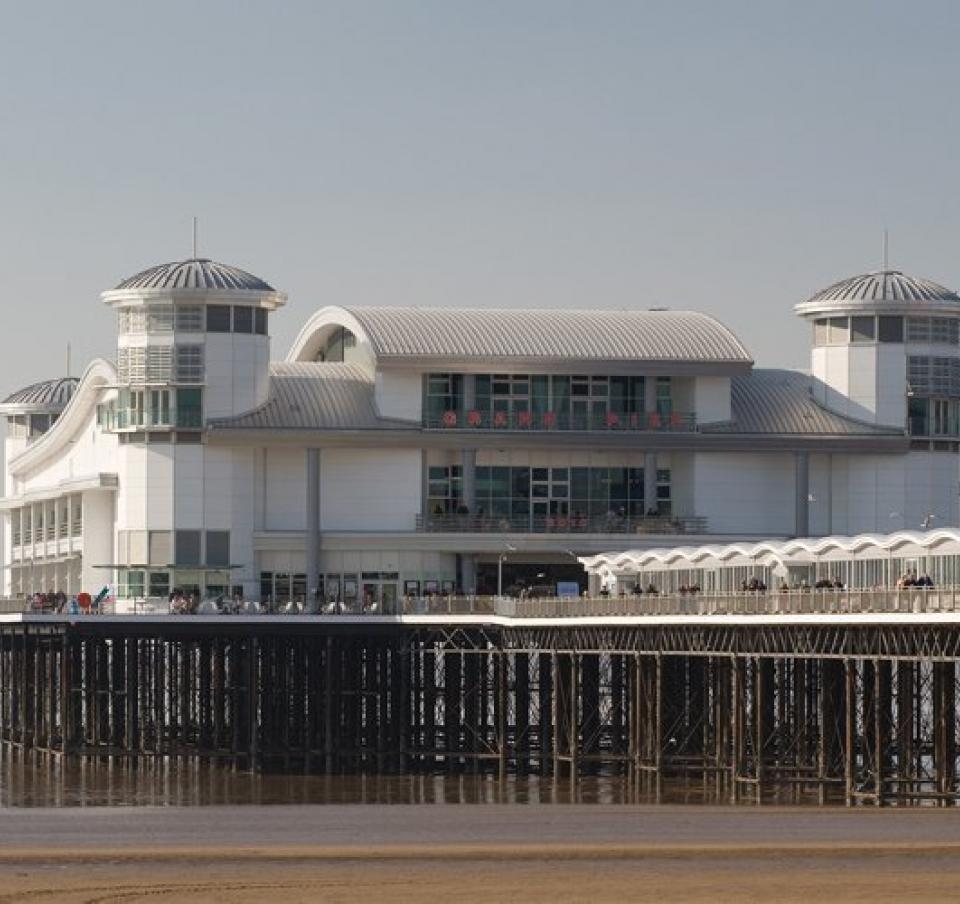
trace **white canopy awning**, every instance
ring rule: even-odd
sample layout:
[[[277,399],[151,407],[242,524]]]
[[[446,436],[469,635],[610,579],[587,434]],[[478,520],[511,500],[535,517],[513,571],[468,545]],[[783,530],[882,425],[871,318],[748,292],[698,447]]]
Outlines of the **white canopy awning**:
[[[578,559],[589,573],[605,576],[654,570],[667,571],[753,566],[777,566],[810,565],[818,562],[920,557],[934,555],[960,555],[960,529],[945,528],[926,532],[904,531],[891,534],[864,534],[853,536],[830,536],[818,538],[800,538],[784,541],[765,541],[754,544],[709,545],[705,546],[631,550],[607,553]]]

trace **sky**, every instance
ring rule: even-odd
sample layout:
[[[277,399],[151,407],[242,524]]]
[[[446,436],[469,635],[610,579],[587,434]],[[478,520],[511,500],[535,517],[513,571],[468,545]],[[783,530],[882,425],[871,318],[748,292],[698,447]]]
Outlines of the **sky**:
[[[323,304],[698,309],[717,316],[741,337],[760,365],[806,367],[809,333],[791,307],[830,282],[880,266],[882,229],[889,229],[892,266],[959,287],[957,177],[960,4],[953,2],[777,2],[438,0],[74,2],[0,0],[0,265],[4,295],[0,355],[0,397],[35,380],[62,375],[69,341],[75,375],[94,356],[114,357],[114,321],[98,294],[141,268],[190,256],[192,216],[200,217],[200,254],[247,269],[290,294],[288,308],[273,317],[274,357],[283,357],[307,316]]]

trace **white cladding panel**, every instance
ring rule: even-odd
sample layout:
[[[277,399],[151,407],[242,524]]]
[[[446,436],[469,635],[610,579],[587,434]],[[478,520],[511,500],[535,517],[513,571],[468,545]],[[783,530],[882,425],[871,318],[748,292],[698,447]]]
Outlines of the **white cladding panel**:
[[[106,584],[113,583],[116,574],[108,569],[97,568],[98,565],[109,565],[115,563],[114,536],[114,498],[112,493],[99,491],[89,491],[82,494],[83,540],[83,554],[81,578],[81,587],[94,594]]]
[[[694,381],[694,395],[693,408],[698,423],[724,422],[730,420],[731,414],[731,386],[729,377],[697,377]]]
[[[826,406],[827,394],[827,382],[826,378],[827,356],[827,347],[817,346],[812,349],[811,358],[812,375],[815,379],[812,381],[813,393],[814,399],[821,405]]]
[[[823,378],[827,385],[825,406],[842,414],[846,413],[848,402],[849,380],[849,346],[837,346],[825,348],[825,374]]]
[[[233,465],[233,450],[226,447],[206,446],[203,463],[203,526],[207,529],[227,530],[231,528],[232,512],[232,503],[234,488]]]
[[[304,530],[306,526],[306,454],[304,449],[267,448],[264,453],[264,530]]]
[[[167,444],[153,444],[146,446],[146,527],[152,530],[171,530],[174,526],[174,446]]]
[[[375,402],[378,413],[381,417],[405,419],[419,421],[422,416],[423,377],[421,373],[380,369],[375,374]]]
[[[818,504],[816,519],[811,513],[811,532],[817,534],[889,533],[901,529],[919,530],[929,513],[933,515],[929,527],[956,526],[960,521],[958,506],[958,472],[956,455],[915,451],[904,456],[850,455],[816,456],[816,466],[811,468],[811,492],[816,498],[830,499],[829,511]]]
[[[118,530],[147,529],[147,455],[146,446],[139,444],[122,444],[118,450],[118,479],[119,485]]]
[[[902,428],[906,421],[906,360],[905,347],[900,344],[881,344],[877,346],[878,352],[877,377],[878,407],[877,422]]]
[[[207,333],[205,344],[205,382],[204,413],[206,418],[225,417],[247,412],[267,400],[269,341],[266,336],[228,333]]]
[[[174,446],[174,460],[175,476],[174,503],[175,529],[202,529],[204,525],[204,445],[179,444]]]
[[[324,449],[321,466],[321,498],[320,507],[321,529],[327,531],[362,530],[378,531],[414,530],[416,514],[420,509],[421,481],[421,458],[419,450],[413,449]]]
[[[795,525],[795,469],[793,453],[695,453],[694,458],[694,505],[697,515],[707,518],[708,532],[765,535],[792,535]]]
[[[19,493],[52,487],[60,482],[92,476],[99,473],[116,471],[118,442],[114,435],[100,433],[95,423],[95,414],[91,415],[62,447],[59,453],[49,459],[39,468],[32,471],[20,480]]]
[[[846,409],[843,413],[850,417],[870,423],[876,423],[877,399],[877,362],[876,345],[851,345],[848,350],[849,360],[848,386],[849,394]]]

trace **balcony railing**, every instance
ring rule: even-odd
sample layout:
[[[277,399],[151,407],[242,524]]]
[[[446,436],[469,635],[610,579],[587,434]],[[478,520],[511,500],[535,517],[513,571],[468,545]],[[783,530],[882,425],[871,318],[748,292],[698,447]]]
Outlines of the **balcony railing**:
[[[603,516],[580,515],[554,515],[494,516],[479,514],[457,514],[417,516],[416,531],[430,533],[521,533],[574,534],[604,533],[627,534],[702,534],[707,532],[707,518],[693,516],[685,517],[648,516],[632,518],[612,513]]]
[[[675,412],[667,415],[654,412],[640,413],[620,413],[611,411],[601,414],[584,416],[549,412],[535,413],[530,411],[508,412],[493,412],[474,410],[448,410],[436,415],[426,415],[423,426],[430,429],[529,431],[533,432],[548,431],[562,432],[585,431],[616,432],[692,432],[696,430],[695,414]]]
[[[840,616],[886,614],[960,613],[960,587],[891,590],[819,590],[779,592],[680,593],[571,598],[498,598],[490,596],[433,595],[426,597],[402,597],[384,604],[363,605],[360,601],[339,603],[321,602],[313,616],[319,619],[334,616],[434,616],[441,620],[448,615],[498,616],[517,619],[538,618],[560,619],[589,617],[602,618],[681,616],[700,618],[732,616],[778,616],[799,615]],[[220,608],[209,600],[188,616],[285,616],[306,614],[302,603],[284,602],[268,605],[252,601]],[[175,615],[165,597],[125,601],[124,613],[152,616]],[[0,600],[0,613],[23,612],[35,614],[54,614],[50,609],[23,598]],[[116,607],[110,601],[89,614],[114,614]]]

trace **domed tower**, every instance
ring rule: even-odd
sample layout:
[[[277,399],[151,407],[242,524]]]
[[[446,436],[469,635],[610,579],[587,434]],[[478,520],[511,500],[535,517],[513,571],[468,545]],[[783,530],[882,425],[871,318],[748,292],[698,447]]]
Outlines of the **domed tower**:
[[[826,407],[867,423],[907,428],[917,438],[958,437],[960,429],[960,296],[942,285],[893,270],[884,270],[843,279],[796,306],[794,311],[813,324],[811,363],[815,398]]]
[[[127,279],[101,297],[118,312],[118,380],[117,429],[168,428],[201,428],[207,419],[241,414],[266,402],[268,389],[269,347],[268,314],[283,304],[287,298],[261,279],[242,270],[205,259],[192,259],[153,267]]]
[[[5,446],[5,461],[9,461],[21,452],[34,440],[47,432],[70,401],[79,382],[78,378],[64,377],[32,384],[10,395],[0,403],[0,416],[6,417],[7,427]],[[5,495],[9,495],[10,487],[5,487]]]
[[[101,298],[118,312],[117,388],[104,396],[97,415],[101,430],[119,435],[117,476],[121,487],[115,515],[117,584],[119,598],[162,597],[175,588],[197,595],[227,593],[239,575],[233,563],[249,563],[252,553],[243,513],[253,479],[250,452],[208,445],[205,426],[210,420],[249,412],[267,401],[269,390],[269,314],[285,303],[287,297],[251,273],[206,259],[197,258],[153,267],[129,278]]]

